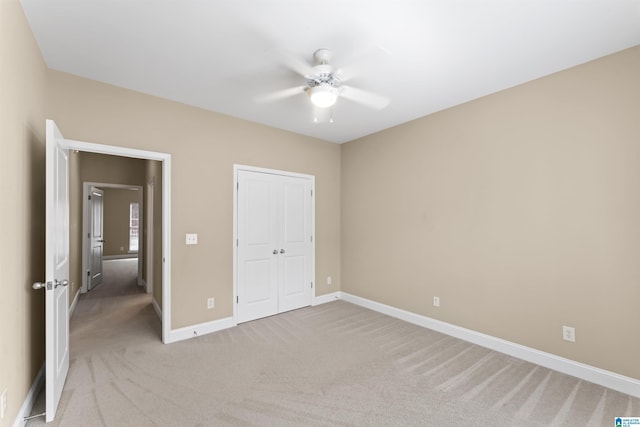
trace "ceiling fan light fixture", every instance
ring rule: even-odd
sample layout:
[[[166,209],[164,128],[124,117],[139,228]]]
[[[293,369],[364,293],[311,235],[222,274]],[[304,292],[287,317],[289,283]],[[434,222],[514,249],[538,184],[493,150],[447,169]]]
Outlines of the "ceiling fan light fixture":
[[[322,84],[309,88],[308,92],[311,101],[316,107],[321,108],[329,108],[335,104],[338,96],[338,90],[335,88],[327,84]]]

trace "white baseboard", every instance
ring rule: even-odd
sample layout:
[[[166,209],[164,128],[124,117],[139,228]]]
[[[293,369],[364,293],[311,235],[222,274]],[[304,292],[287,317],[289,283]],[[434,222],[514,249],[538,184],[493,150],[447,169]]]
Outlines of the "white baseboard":
[[[563,373],[630,395],[640,398],[640,380],[615,373],[538,350],[458,326],[373,301],[340,291],[340,299],[411,323],[430,329],[518,358],[550,369]]]
[[[103,256],[103,260],[105,261],[114,260],[125,259],[129,259],[138,258],[138,253],[134,253],[130,254],[110,255]]]
[[[162,310],[155,298],[152,298],[152,305],[154,309],[154,310],[161,321],[162,323]]]
[[[45,379],[45,363],[43,363],[33,382],[29,391],[23,403],[13,424],[13,427],[24,427],[26,423],[25,417],[31,416],[30,415],[38,397],[40,392],[43,388]]]
[[[221,319],[178,329],[171,330],[166,344],[184,340],[211,333],[236,326],[237,325],[231,317]]]
[[[313,306],[326,303],[337,300],[341,298],[341,293],[339,292],[334,292],[332,293],[326,294],[314,297],[312,304],[312,306]]]
[[[77,306],[77,304],[79,299],[80,291],[78,291],[75,296],[69,308],[69,312],[68,316],[70,320],[72,316]]]

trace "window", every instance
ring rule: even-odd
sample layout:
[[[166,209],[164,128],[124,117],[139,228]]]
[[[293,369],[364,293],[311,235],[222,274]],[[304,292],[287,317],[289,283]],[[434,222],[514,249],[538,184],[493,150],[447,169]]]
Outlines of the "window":
[[[130,213],[129,215],[130,221],[129,248],[129,252],[137,252],[139,247],[139,203],[135,202],[130,204]]]

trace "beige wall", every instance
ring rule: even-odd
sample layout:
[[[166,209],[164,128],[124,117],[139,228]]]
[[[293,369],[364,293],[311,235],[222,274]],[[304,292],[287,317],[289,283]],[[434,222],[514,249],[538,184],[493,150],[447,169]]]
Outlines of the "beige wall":
[[[65,137],[78,140],[168,153],[172,155],[172,237],[172,327],[177,328],[232,316],[232,295],[233,163],[311,174],[316,176],[316,291],[318,295],[340,290],[340,146],[252,123],[54,71],[49,71],[47,116],[55,120]],[[186,247],[183,235],[190,232],[199,233],[199,245]],[[216,308],[211,310],[206,309],[207,297],[216,297]],[[326,285],[326,275],[334,278],[333,286]]]
[[[46,68],[18,1],[14,0],[2,0],[0,5],[0,198],[2,202],[0,212],[0,337],[0,392],[7,391],[7,414],[0,422],[0,426],[11,426],[44,359],[44,336],[43,331],[44,293],[31,290],[31,282],[44,280],[44,98],[46,79]]]
[[[141,203],[141,191],[127,189],[111,188],[104,188],[104,202],[103,211],[104,215],[103,230],[105,241],[103,251],[104,256],[118,256],[129,255],[130,221],[130,203]],[[142,211],[140,211],[140,217],[142,218]],[[133,255],[137,255],[137,251]]]
[[[366,298],[636,378],[640,378],[638,329],[640,325],[640,192],[640,47],[635,48],[342,145],[342,290]],[[561,340],[562,324],[576,327],[577,343],[568,343]],[[432,307],[432,296],[441,297],[441,308]]]
[[[69,225],[70,234],[69,241],[70,258],[69,267],[69,296],[71,305],[78,296],[82,285],[82,245],[83,225],[82,221],[83,217],[83,200],[82,155],[72,150],[69,157],[69,202],[70,206],[69,217],[70,222]]]

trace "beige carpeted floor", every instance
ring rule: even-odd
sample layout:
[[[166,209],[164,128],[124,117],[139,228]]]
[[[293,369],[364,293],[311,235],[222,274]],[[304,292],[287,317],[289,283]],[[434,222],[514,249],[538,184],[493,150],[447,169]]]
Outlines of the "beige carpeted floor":
[[[151,306],[150,298],[124,276],[115,283],[106,283],[81,299],[71,323],[71,366],[54,425],[71,426],[492,426],[614,426],[614,416],[640,416],[640,400],[629,396],[425,329],[342,301],[301,309],[178,343],[163,345],[160,341],[160,323]],[[42,396],[33,412],[44,411]],[[42,418],[31,421],[28,425],[42,425]]]

